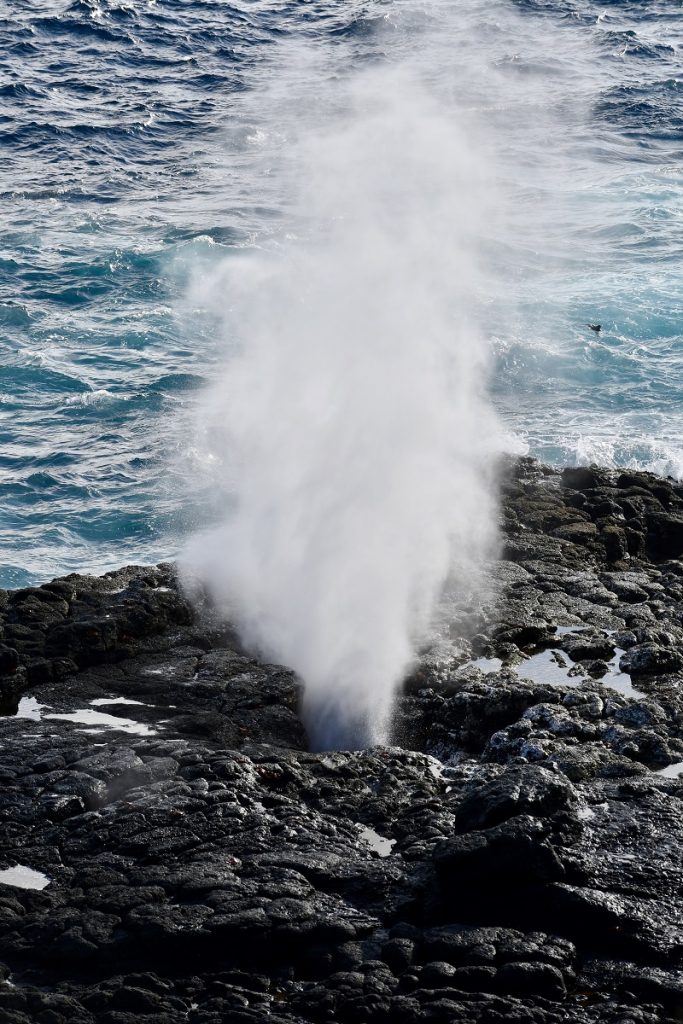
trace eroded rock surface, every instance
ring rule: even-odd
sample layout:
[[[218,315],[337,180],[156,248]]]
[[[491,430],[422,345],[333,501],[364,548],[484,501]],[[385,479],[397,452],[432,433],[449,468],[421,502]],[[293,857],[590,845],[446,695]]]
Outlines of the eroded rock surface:
[[[310,754],[300,717],[298,681],[283,667],[260,664],[241,649],[236,635],[190,609],[178,590],[172,567],[130,568],[98,579],[73,575],[41,587],[0,594],[0,788],[0,1020],[5,1024],[219,1024],[266,1020],[275,1024],[431,1024],[497,1022],[646,1024],[683,1019],[683,779],[676,766],[683,761],[683,491],[670,481],[589,467],[556,473],[525,459],[506,473],[501,511],[506,535],[503,557],[491,570],[498,600],[445,609],[444,627],[411,676],[397,705],[395,746],[366,752]],[[9,884],[2,870],[21,864],[50,881],[42,890]]]

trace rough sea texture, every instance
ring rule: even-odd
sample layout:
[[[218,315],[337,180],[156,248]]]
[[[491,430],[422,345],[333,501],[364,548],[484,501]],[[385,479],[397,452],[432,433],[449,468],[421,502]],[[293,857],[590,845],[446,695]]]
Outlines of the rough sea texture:
[[[193,408],[224,354],[212,315],[193,299],[190,283],[218,261],[276,237],[284,210],[277,179],[256,172],[260,142],[249,97],[273,75],[272,53],[284,40],[299,39],[340,50],[348,70],[372,60],[401,60],[418,39],[419,19],[448,23],[452,37],[439,52],[422,54],[437,75],[446,59],[467,64],[471,88],[462,101],[493,140],[495,173],[505,214],[495,228],[482,227],[495,287],[481,296],[481,321],[495,355],[490,389],[510,447],[558,464],[595,461],[683,476],[681,167],[683,12],[679,3],[572,0],[466,0],[462,4],[314,3],[151,2],[16,0],[0,4],[1,90],[0,333],[0,586],[19,586],[74,569],[103,571],[128,561],[153,561],[175,554],[188,530],[211,516],[210,502],[195,473],[203,458],[193,427]],[[587,329],[586,322],[602,323],[600,336]]]

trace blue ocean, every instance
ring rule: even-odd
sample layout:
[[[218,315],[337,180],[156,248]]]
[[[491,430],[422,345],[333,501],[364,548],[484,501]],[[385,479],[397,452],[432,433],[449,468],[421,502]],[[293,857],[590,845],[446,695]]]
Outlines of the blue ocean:
[[[477,139],[496,212],[477,218],[485,271],[477,287],[476,314],[489,354],[488,389],[505,449],[559,465],[582,463],[638,467],[683,478],[683,4],[678,0],[446,0],[439,2],[243,0],[0,0],[1,71],[0,340],[0,587],[18,587],[73,570],[100,572],[131,562],[151,563],[177,555],[187,536],[216,514],[195,413],[227,355],[219,267],[261,248],[276,248],[287,227],[286,163],[287,126],[271,102],[266,121],[258,97],[284,87],[277,54],[288,47],[309,56],[287,63],[306,117],[306,97],[334,96],[334,78],[377,64],[418,60]]]

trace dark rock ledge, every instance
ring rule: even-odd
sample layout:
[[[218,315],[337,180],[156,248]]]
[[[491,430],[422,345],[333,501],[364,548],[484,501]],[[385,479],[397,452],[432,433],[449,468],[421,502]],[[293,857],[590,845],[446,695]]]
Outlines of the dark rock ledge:
[[[576,469],[559,474],[524,459],[505,476],[502,503],[505,544],[494,570],[499,600],[445,610],[441,631],[408,681],[396,711],[396,746],[362,753],[311,754],[298,717],[298,681],[284,668],[258,663],[206,614],[194,616],[177,589],[172,565],[126,569],[98,578],[73,575],[40,587],[0,594],[0,691],[6,717],[0,719],[0,870],[23,864],[51,880],[44,889],[18,888],[0,874],[0,1021],[4,1024],[217,1024],[266,1021],[276,1024],[431,1024],[495,1022],[647,1024],[683,1020],[683,783],[673,766],[683,760],[683,488],[645,474]]]

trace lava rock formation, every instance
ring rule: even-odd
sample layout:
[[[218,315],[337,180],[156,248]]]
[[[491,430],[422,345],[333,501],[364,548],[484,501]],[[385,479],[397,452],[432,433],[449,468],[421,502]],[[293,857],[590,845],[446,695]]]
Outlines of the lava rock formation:
[[[453,608],[397,699],[394,746],[359,752],[311,753],[299,715],[300,685],[286,668],[259,663],[208,610],[194,612],[180,593],[172,566],[132,567],[98,578],[77,575],[0,595],[0,964],[0,1020],[5,1024],[436,1024],[497,1022],[650,1024],[683,1019],[683,778],[676,767],[683,759],[683,487],[647,474],[576,467],[559,473],[525,458],[507,469],[502,487],[503,552],[491,571],[494,602]],[[6,870],[21,864],[45,876],[42,889],[8,884]]]

